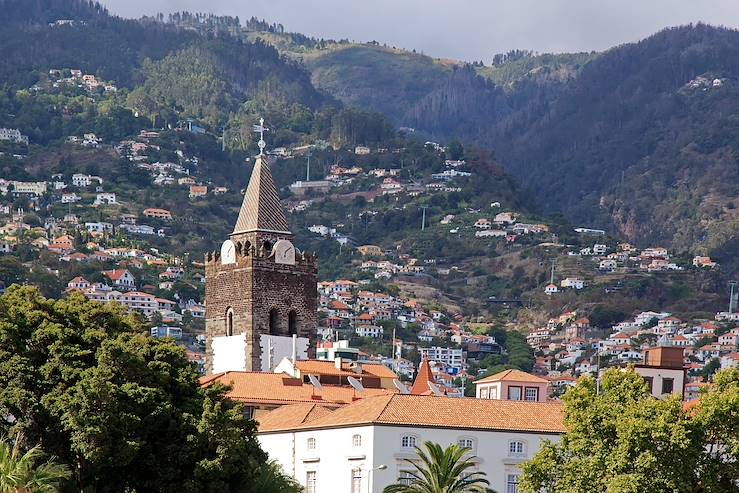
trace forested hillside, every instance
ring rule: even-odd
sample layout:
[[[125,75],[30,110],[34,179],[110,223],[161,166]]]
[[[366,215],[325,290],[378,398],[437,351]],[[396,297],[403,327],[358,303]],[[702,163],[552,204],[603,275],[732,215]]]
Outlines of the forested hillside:
[[[585,65],[579,76],[566,85],[556,99],[542,102],[489,136],[504,163],[535,193],[543,208],[565,212],[571,219],[592,224],[610,224],[631,240],[670,242],[678,248],[705,250],[729,262],[736,254],[738,223],[736,204],[739,181],[739,32],[700,25],[666,30],[641,42],[612,49]],[[725,249],[733,244],[733,255]]]
[[[313,82],[349,104],[384,112],[397,124],[410,126],[437,139],[456,138],[494,148],[500,161],[529,189],[543,212],[562,212],[571,220],[609,229],[638,243],[656,242],[718,256],[724,263],[732,262],[731,247],[737,242],[738,136],[737,96],[739,69],[739,32],[732,30],[699,25],[668,29],[638,43],[622,45],[602,53],[538,54],[520,50],[493,56],[490,65],[464,65],[378,45],[297,41],[288,34],[266,34],[266,39],[291,56],[300,58],[311,72]],[[251,33],[252,40],[262,35]]]
[[[712,254],[727,266],[737,234],[737,147],[739,143],[739,32],[702,25],[668,29],[638,43],[620,46],[603,53],[539,54],[518,50],[492,57],[487,65],[439,59],[378,44],[323,40],[285,32],[283,26],[253,19],[241,23],[237,18],[181,13],[133,21],[112,17],[98,4],[81,0],[0,0],[7,21],[0,28],[4,56],[0,64],[0,125],[17,127],[39,144],[88,129],[111,139],[120,138],[141,126],[133,115],[148,117],[154,127],[174,126],[191,117],[213,135],[224,136],[224,147],[243,151],[252,145],[251,125],[260,114],[280,130],[271,136],[273,145],[285,145],[308,134],[340,146],[375,144],[393,138],[390,124],[415,128],[420,137],[446,141],[452,138],[494,150],[497,161],[514,174],[542,213],[562,212],[571,221],[608,229],[638,243],[661,242],[680,249]],[[59,113],[60,100],[50,97],[29,98],[27,92],[54,67],[76,67],[124,89],[102,106],[94,107],[81,95]],[[380,112],[388,118],[353,113],[347,106]]]

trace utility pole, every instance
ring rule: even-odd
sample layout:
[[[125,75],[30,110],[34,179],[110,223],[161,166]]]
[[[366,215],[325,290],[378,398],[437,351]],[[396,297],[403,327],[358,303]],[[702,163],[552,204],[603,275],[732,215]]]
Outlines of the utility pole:
[[[422,206],[422,231],[426,230],[425,229],[425,225],[426,213],[427,206]]]
[[[309,150],[306,154],[307,160],[307,166],[306,177],[306,181],[310,181],[310,159],[312,156],[312,154]]]
[[[555,263],[556,259],[552,258],[551,261],[552,262],[551,269],[550,284],[554,284],[555,265]]]

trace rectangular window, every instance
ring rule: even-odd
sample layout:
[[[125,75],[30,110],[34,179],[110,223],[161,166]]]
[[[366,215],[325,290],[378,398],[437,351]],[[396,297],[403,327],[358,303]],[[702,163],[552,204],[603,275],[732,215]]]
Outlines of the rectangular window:
[[[463,448],[466,448],[473,449],[473,447],[474,443],[472,439],[468,439],[464,438],[465,439],[459,439],[458,441],[458,445]]]
[[[508,474],[506,482],[506,493],[518,493],[519,491],[518,486],[519,482],[519,478],[517,474]]]
[[[316,471],[308,471],[306,474],[306,484],[305,493],[316,493]]]
[[[525,447],[523,441],[510,441],[509,444],[509,456],[520,456],[524,454]]]
[[[519,386],[511,386],[509,387],[508,388],[508,400],[521,400],[522,398],[522,388]]]
[[[480,398],[485,399],[489,398],[488,397],[488,389],[489,388],[485,387],[481,389],[480,394]]]
[[[674,379],[672,378],[663,378],[662,381],[662,394],[670,394],[673,392],[674,386]]]
[[[489,398],[492,399],[498,399],[498,387],[494,386],[492,387],[490,387]]]
[[[648,377],[646,376],[642,378],[645,380],[645,381],[648,387],[649,392],[652,393],[653,391],[653,377]]]
[[[357,468],[352,469],[351,482],[351,493],[362,493],[362,470]]]
[[[538,401],[538,393],[539,389],[535,387],[526,387],[525,392],[525,400],[528,401]]]
[[[405,485],[410,486],[413,477],[410,471],[405,470],[401,470],[399,473],[398,477],[399,479],[399,483]]]

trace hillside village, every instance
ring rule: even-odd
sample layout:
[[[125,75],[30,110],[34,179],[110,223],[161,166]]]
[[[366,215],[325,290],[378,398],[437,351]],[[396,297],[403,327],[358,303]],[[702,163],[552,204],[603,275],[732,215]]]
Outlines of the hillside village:
[[[380,493],[412,484],[422,451],[458,454],[460,480],[483,479],[493,491],[725,491],[737,485],[737,399],[739,388],[739,296],[733,240],[736,76],[729,69],[737,34],[700,25],[657,34],[659,51],[650,40],[601,53],[541,54],[519,49],[494,56],[492,64],[439,59],[381,44],[311,38],[262,20],[181,11],[127,20],[109,15],[104,6],[88,0],[0,1],[9,18],[0,25],[7,60],[0,65],[0,406],[11,418],[0,423],[0,456],[6,443],[49,454],[46,465],[69,464],[61,491],[248,491]],[[648,73],[672,66],[668,82]]]
[[[462,273],[468,267],[422,249],[390,248],[387,240],[380,244],[362,244],[356,239],[370,238],[353,229],[355,220],[366,225],[389,211],[421,210],[420,223],[410,228],[457,241],[465,237],[492,250],[514,251],[543,247],[558,251],[545,280],[533,291],[552,299],[567,291],[578,292],[605,285],[606,293],[620,291],[625,278],[647,274],[717,269],[718,265],[706,256],[671,258],[667,249],[658,246],[639,249],[593,228],[573,227],[568,238],[574,245],[563,244],[549,222],[493,199],[480,207],[438,207],[440,197],[468,192],[478,161],[467,162],[461,149],[451,150],[435,142],[426,142],[418,149],[435,164],[427,168],[403,167],[411,152],[406,148],[355,146],[343,154],[343,163],[310,169],[311,152],[326,152],[329,144],[320,140],[312,145],[299,142],[269,151],[278,168],[292,162],[296,174],[305,162],[306,177],[288,185],[287,209],[307,220],[329,202],[351,204],[350,225],[336,221],[306,225],[304,234],[318,242],[332,241],[351,254],[342,272],[351,276],[346,279],[323,280],[318,283],[321,345],[340,345],[359,359],[383,363],[411,382],[421,360],[429,359],[435,380],[450,397],[473,393],[470,382],[505,363],[506,348],[483,328],[469,326],[472,318],[459,307],[402,293],[392,283],[430,277],[443,280]],[[169,251],[166,241],[182,218],[168,208],[167,200],[142,203],[128,190],[113,186],[106,177],[87,173],[66,171],[36,177],[34,181],[0,178],[0,191],[9,199],[0,204],[5,223],[0,227],[0,250],[10,257],[28,249],[46,265],[45,285],[58,285],[63,292],[81,291],[90,301],[118,302],[150,321],[152,337],[171,336],[185,344],[193,361],[203,362],[204,273],[196,252]],[[580,375],[596,373],[600,366],[642,361],[644,349],[667,337],[674,346],[684,347],[691,383],[700,384],[718,368],[737,362],[737,315],[733,311],[716,314],[715,320],[678,320],[663,312],[635,313],[635,321],[595,328],[575,309],[549,320],[545,327],[529,327],[526,338],[536,362],[528,369],[550,380],[550,395],[557,396]],[[188,153],[182,136],[209,136],[194,120],[187,120],[174,129],[140,130],[137,135],[119,140],[104,139],[91,132],[62,136],[67,148],[108,152],[141,174],[143,186],[178,190],[189,202],[240,196],[241,190],[213,183],[202,168],[200,155]],[[115,85],[75,69],[50,69],[48,79],[29,88],[34,93],[80,90],[94,101],[118,92]],[[27,147],[35,144],[15,129],[2,129],[0,139]],[[517,330],[515,320],[506,324],[508,330]],[[506,306],[517,301],[500,299]],[[21,153],[10,158],[24,161]]]

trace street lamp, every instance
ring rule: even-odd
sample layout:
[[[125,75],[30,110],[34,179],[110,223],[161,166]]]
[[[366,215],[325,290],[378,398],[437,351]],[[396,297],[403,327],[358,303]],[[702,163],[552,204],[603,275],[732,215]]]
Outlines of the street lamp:
[[[368,493],[372,493],[372,484],[373,472],[376,470],[386,470],[388,466],[384,464],[381,464],[376,467],[367,469],[365,469],[368,473]]]

